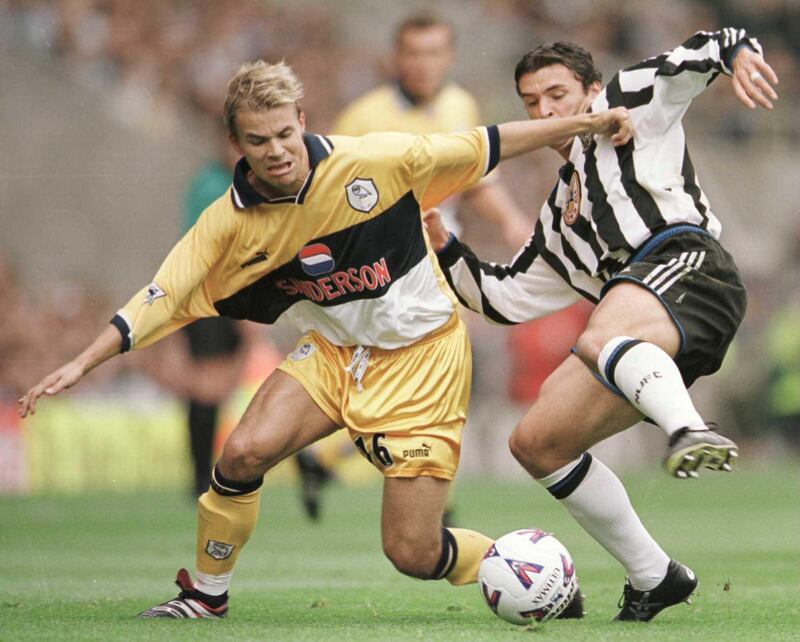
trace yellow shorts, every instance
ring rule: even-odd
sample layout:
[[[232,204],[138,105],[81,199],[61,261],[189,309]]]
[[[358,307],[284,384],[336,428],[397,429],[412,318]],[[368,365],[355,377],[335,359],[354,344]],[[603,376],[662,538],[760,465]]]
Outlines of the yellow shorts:
[[[454,477],[460,457],[461,432],[466,418],[471,382],[471,353],[468,335],[461,319],[455,313],[444,326],[408,347],[392,350],[369,348],[360,382],[355,379],[361,360],[353,360],[358,348],[333,345],[317,333],[311,332],[300,339],[296,348],[279,367],[300,382],[318,405],[334,422],[347,428],[351,438],[361,453],[387,477],[408,477],[429,476],[450,480]]]

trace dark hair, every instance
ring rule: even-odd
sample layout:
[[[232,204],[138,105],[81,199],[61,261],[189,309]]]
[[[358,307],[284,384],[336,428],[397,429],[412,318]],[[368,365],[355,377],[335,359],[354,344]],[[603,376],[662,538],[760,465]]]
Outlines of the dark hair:
[[[396,28],[394,34],[395,46],[399,47],[402,43],[402,38],[407,31],[428,29],[440,27],[447,29],[449,33],[451,44],[453,44],[454,34],[451,24],[432,12],[424,11],[412,15],[403,20]]]
[[[583,85],[584,89],[588,89],[593,82],[602,82],[602,73],[595,66],[592,54],[579,45],[566,41],[561,41],[540,46],[524,55],[515,68],[514,76],[516,89],[519,94],[519,80],[524,75],[555,64],[560,64],[571,70]]]

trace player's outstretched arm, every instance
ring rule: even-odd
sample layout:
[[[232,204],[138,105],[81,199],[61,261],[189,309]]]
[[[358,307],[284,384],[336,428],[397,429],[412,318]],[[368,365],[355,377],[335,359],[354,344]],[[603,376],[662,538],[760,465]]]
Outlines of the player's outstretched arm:
[[[633,137],[634,129],[627,110],[621,106],[606,111],[576,115],[569,117],[540,120],[518,121],[505,123],[498,126],[500,137],[500,159],[505,160],[540,148],[558,145],[576,136],[587,134],[609,135],[613,145],[618,146],[626,144]]]
[[[738,99],[746,106],[751,109],[756,109],[757,105],[769,110],[773,109],[772,101],[777,100],[778,96],[771,85],[778,85],[778,78],[773,69],[765,61],[761,54],[743,46],[737,52],[732,64],[733,75],[732,80],[734,92]]]
[[[513,264],[488,263],[483,261],[466,245],[462,243],[445,228],[436,208],[426,212],[423,219],[432,248],[436,251],[439,264],[448,283],[462,304],[495,324],[515,324],[539,318],[564,308],[578,300],[580,296],[570,288],[565,288],[560,276],[542,260],[534,256],[536,251],[531,240],[517,253]]]
[[[42,395],[53,396],[74,385],[87,373],[95,367],[120,352],[121,338],[119,332],[113,325],[109,325],[93,342],[90,346],[74,359],[45,377],[18,400],[18,415],[23,418],[30,414],[34,414],[37,401]]]

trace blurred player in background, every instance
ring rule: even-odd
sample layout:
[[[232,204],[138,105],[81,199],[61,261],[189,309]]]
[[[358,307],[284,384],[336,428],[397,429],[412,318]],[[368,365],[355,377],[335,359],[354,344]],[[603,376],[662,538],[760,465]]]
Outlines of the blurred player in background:
[[[420,134],[459,132],[479,126],[482,122],[477,102],[472,95],[448,78],[454,60],[454,35],[451,25],[432,13],[420,13],[407,18],[395,29],[393,57],[394,80],[363,95],[345,108],[334,123],[333,134],[360,136],[373,132],[392,131]],[[463,204],[469,205],[482,217],[498,227],[502,237],[511,249],[516,249],[529,237],[533,224],[520,210],[500,182],[495,172],[464,193],[451,197],[438,207],[448,227],[459,233],[458,209]]]
[[[363,95],[345,108],[334,123],[333,134],[360,136],[374,132],[391,131],[421,134],[457,132],[473,128],[482,123],[477,102],[471,94],[448,79],[454,60],[454,34],[451,25],[433,13],[423,12],[408,17],[396,27],[394,35],[393,64],[394,80]],[[516,249],[529,237],[534,223],[524,216],[500,182],[498,173],[494,172],[464,193],[451,197],[438,207],[446,225],[457,234],[462,230],[457,214],[462,205],[467,205],[486,220],[496,225],[503,238],[511,249]],[[324,465],[319,454],[322,450],[339,457],[352,453],[352,447],[342,432],[325,442],[297,454],[297,461],[302,480],[303,502],[309,517],[316,520],[319,515],[319,489],[333,477],[329,456]],[[448,509],[444,517],[448,522],[452,513]]]
[[[309,134],[300,108],[303,87],[287,65],[259,62],[243,65],[229,83],[224,113],[230,140],[240,154],[230,191],[213,203],[168,255],[152,282],[133,297],[85,351],[32,387],[19,401],[20,417],[34,412],[37,400],[75,385],[88,371],[121,352],[152,344],[196,318],[223,315],[270,324],[281,320],[307,333],[279,369],[268,376],[226,442],[207,492],[198,499],[197,585],[184,568],[178,572],[179,595],[140,614],[144,617],[191,618],[225,616],[235,561],[256,525],[264,474],[285,458],[345,425],[360,452],[385,475],[381,528],[383,551],[401,573],[424,579],[446,579],[456,585],[475,582],[480,561],[493,540],[475,531],[442,527],[442,514],[459,459],[461,433],[469,400],[471,365],[468,335],[422,227],[421,212],[479,181],[501,161],[579,134],[608,134],[615,145],[623,145],[633,136],[626,110],[620,109],[545,122],[514,122],[452,134],[421,136],[384,132],[359,138]],[[580,602],[573,599],[566,613],[581,616]]]
[[[698,583],[691,569],[669,558],[641,524],[619,479],[585,450],[647,416],[667,433],[670,445],[663,465],[676,478],[696,478],[698,469],[728,470],[738,448],[731,440],[711,430],[694,407],[686,387],[699,377],[716,372],[743,317],[746,303],[745,290],[734,262],[717,241],[722,228],[700,187],[685,144],[681,120],[692,100],[720,73],[731,75],[734,93],[746,106],[771,108],[777,77],[762,57],[759,44],[742,30],[726,29],[716,33],[700,32],[672,51],[616,73],[604,89],[590,53],[566,41],[538,48],[522,58],[514,72],[517,89],[530,119],[547,120],[623,105],[630,109],[637,134],[626,146],[614,148],[600,138],[578,137],[554,148],[564,159],[557,185],[542,209],[532,238],[509,266],[482,263],[467,247],[446,233],[433,214],[428,220],[429,236],[449,280],[463,303],[495,323],[520,323],[565,307],[582,296],[597,305],[574,351],[546,381],[539,397],[510,437],[510,450],[527,471],[569,510],[582,527],[619,560],[629,574],[617,620],[648,621],[663,609],[687,599]]]

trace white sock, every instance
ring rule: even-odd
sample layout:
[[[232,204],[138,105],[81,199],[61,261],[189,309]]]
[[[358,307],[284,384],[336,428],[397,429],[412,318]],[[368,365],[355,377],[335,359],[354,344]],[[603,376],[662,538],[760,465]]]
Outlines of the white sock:
[[[699,428],[705,426],[704,421],[695,408],[677,366],[671,357],[659,347],[651,343],[637,341],[629,337],[619,336],[609,341],[603,348],[598,359],[599,372],[609,384],[617,387],[638,410],[654,421],[669,435],[684,427]]]
[[[665,577],[670,559],[644,527],[632,506],[623,485],[613,472],[597,459],[586,453],[579,459],[545,478],[537,480],[561,502],[583,528],[588,533],[622,564],[633,587],[638,590],[649,590],[656,587]]]
[[[229,572],[217,575],[208,574],[196,571],[195,588],[205,594],[215,596],[221,595],[228,590],[232,580],[233,570]]]

